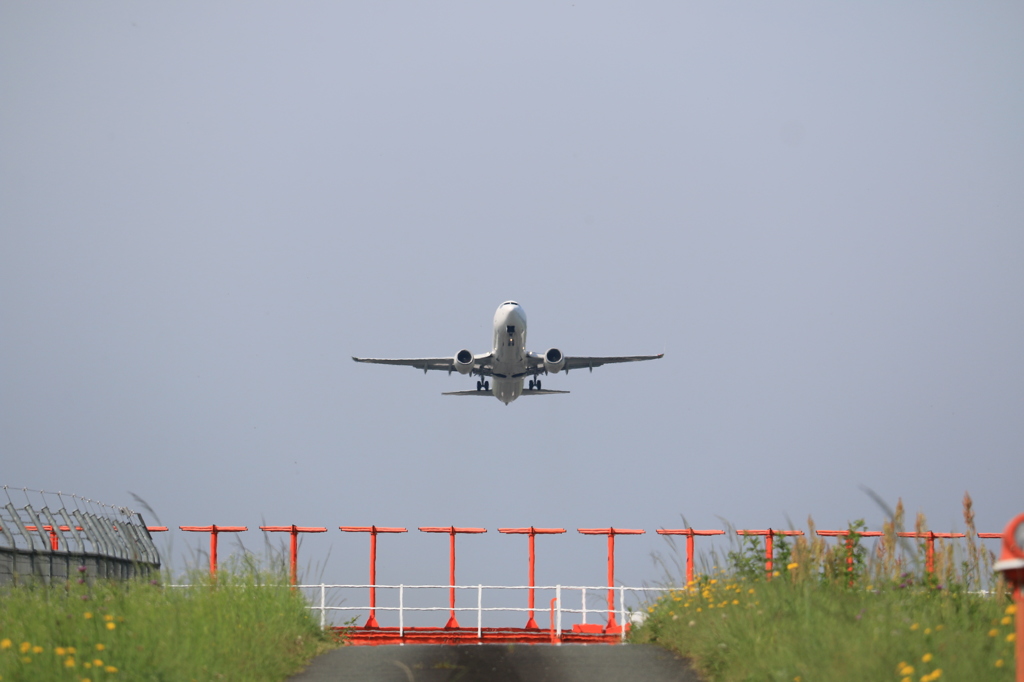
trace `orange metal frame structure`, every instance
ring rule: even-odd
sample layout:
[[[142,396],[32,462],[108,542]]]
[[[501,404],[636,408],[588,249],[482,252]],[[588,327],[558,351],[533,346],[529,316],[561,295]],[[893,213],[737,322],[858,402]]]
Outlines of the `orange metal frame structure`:
[[[476,588],[479,593],[485,586],[458,586],[455,579],[456,556],[456,535],[486,533],[485,528],[419,527],[420,532],[443,533],[449,535],[449,619],[443,627],[381,627],[376,618],[376,587],[406,588],[442,586],[380,586],[376,581],[377,537],[378,533],[407,533],[408,529],[370,526],[338,526],[342,532],[362,532],[370,534],[369,585],[332,587],[369,587],[369,616],[362,627],[332,629],[344,630],[351,645],[369,645],[415,643],[428,644],[500,643],[617,643],[625,637],[631,624],[616,621],[615,590],[622,592],[625,588],[615,586],[615,537],[619,535],[641,535],[645,530],[614,528],[579,528],[578,532],[585,535],[603,535],[607,537],[608,615],[605,624],[587,624],[585,590],[591,588],[548,586],[543,589],[572,589],[583,590],[583,611],[562,607],[559,596],[550,600],[550,626],[545,630],[536,622],[535,583],[536,550],[535,541],[537,535],[566,533],[563,528],[498,528],[502,534],[522,534],[528,536],[528,586],[498,589],[528,589],[527,609],[483,609],[478,597],[478,608],[456,608],[456,589]],[[456,616],[456,610],[470,611],[497,610],[527,610],[529,619],[523,628],[461,627]],[[327,585],[297,585],[297,537],[299,533],[323,533],[326,529],[291,526],[260,526],[261,531],[288,532],[291,536],[291,584],[304,588],[321,588],[321,605],[321,623],[326,614],[323,592]],[[658,529],[657,534],[687,536],[686,565],[687,581],[694,580],[694,541],[697,536],[724,535],[724,529]],[[765,536],[765,568],[768,580],[772,578],[775,536],[801,536],[804,531],[769,529],[736,530],[738,536]],[[217,536],[223,532],[245,532],[246,526],[178,526],[183,531],[211,533],[210,571],[215,576],[217,567]],[[963,533],[919,533],[899,533],[903,537],[919,537],[927,543],[927,571],[934,571],[934,539],[939,538],[963,538]],[[575,624],[568,630],[561,629],[561,613],[582,613],[584,622]],[[826,537],[845,537],[848,551],[853,549],[848,530],[818,530],[818,535]],[[861,531],[859,536],[878,537],[883,533],[876,531]],[[1003,537],[995,533],[978,533],[979,538],[991,539]],[[151,532],[167,531],[166,527],[149,526]],[[853,568],[852,552],[847,559],[849,570]],[[405,608],[412,611],[425,609]]]

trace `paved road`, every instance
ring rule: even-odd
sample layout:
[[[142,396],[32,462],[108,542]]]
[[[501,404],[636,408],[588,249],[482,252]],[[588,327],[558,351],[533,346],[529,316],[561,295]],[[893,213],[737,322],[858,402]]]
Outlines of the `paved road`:
[[[382,646],[351,646],[338,649],[317,657],[306,671],[290,678],[288,682],[340,682],[352,680],[364,682],[590,682],[637,680],[648,682],[701,682],[684,660],[661,648],[649,645],[499,645],[452,646],[430,645]]]

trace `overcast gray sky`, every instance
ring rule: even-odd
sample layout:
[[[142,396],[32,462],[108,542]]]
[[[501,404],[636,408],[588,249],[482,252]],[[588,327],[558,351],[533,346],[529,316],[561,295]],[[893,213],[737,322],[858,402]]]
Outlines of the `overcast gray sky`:
[[[877,529],[884,515],[859,486],[928,515],[934,530],[962,529],[960,501],[965,489],[975,497],[980,530],[997,531],[1024,506],[1024,190],[1024,6],[1014,2],[673,2],[370,3],[2,3],[0,15],[0,484],[68,491],[117,505],[142,496],[166,524],[455,525],[488,527],[488,535],[460,539],[460,583],[525,581],[525,539],[499,536],[497,526],[562,526],[574,534],[539,540],[538,581],[601,584],[605,544],[573,529],[610,525],[648,529],[649,536],[620,539],[619,577],[631,584],[660,577],[648,555],[664,545],[652,531],[688,522],[697,528],[803,526],[808,513],[825,529],[862,517]],[[568,355],[667,353],[661,361],[548,377],[544,384],[572,394],[502,403],[440,396],[440,391],[473,388],[469,378],[352,363],[350,356],[430,356],[489,351],[491,315],[508,298],[525,306],[534,351],[558,345]],[[446,581],[445,538],[414,533],[381,541],[380,581]],[[302,546],[328,581],[365,581],[367,539],[333,531]],[[175,552],[203,542],[177,534]]]

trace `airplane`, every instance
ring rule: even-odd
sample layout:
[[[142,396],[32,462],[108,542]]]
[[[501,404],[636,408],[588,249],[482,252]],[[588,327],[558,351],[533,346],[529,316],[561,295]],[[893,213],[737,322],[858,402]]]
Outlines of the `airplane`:
[[[352,357],[355,362],[410,366],[424,370],[438,370],[479,376],[475,390],[448,392],[441,395],[468,396],[493,396],[507,405],[521,396],[564,394],[570,391],[543,389],[540,376],[577,369],[598,367],[605,364],[651,360],[662,358],[664,353],[653,355],[598,357],[579,356],[567,357],[557,348],[551,348],[542,354],[526,351],[527,322],[525,312],[516,301],[506,301],[499,306],[494,316],[493,327],[493,346],[490,352],[476,355],[465,349],[459,351],[452,357],[389,359]],[[529,377],[528,387],[524,389],[524,380]],[[493,378],[493,388],[487,377]]]

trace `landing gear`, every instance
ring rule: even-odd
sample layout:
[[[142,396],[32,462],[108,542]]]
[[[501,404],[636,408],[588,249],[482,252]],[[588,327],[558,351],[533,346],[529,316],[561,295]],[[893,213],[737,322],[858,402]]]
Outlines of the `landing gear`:
[[[540,379],[531,379],[529,382],[529,390],[541,390],[541,383]]]
[[[489,381],[481,380],[477,382],[476,390],[479,391],[483,390],[488,391],[490,390]]]

